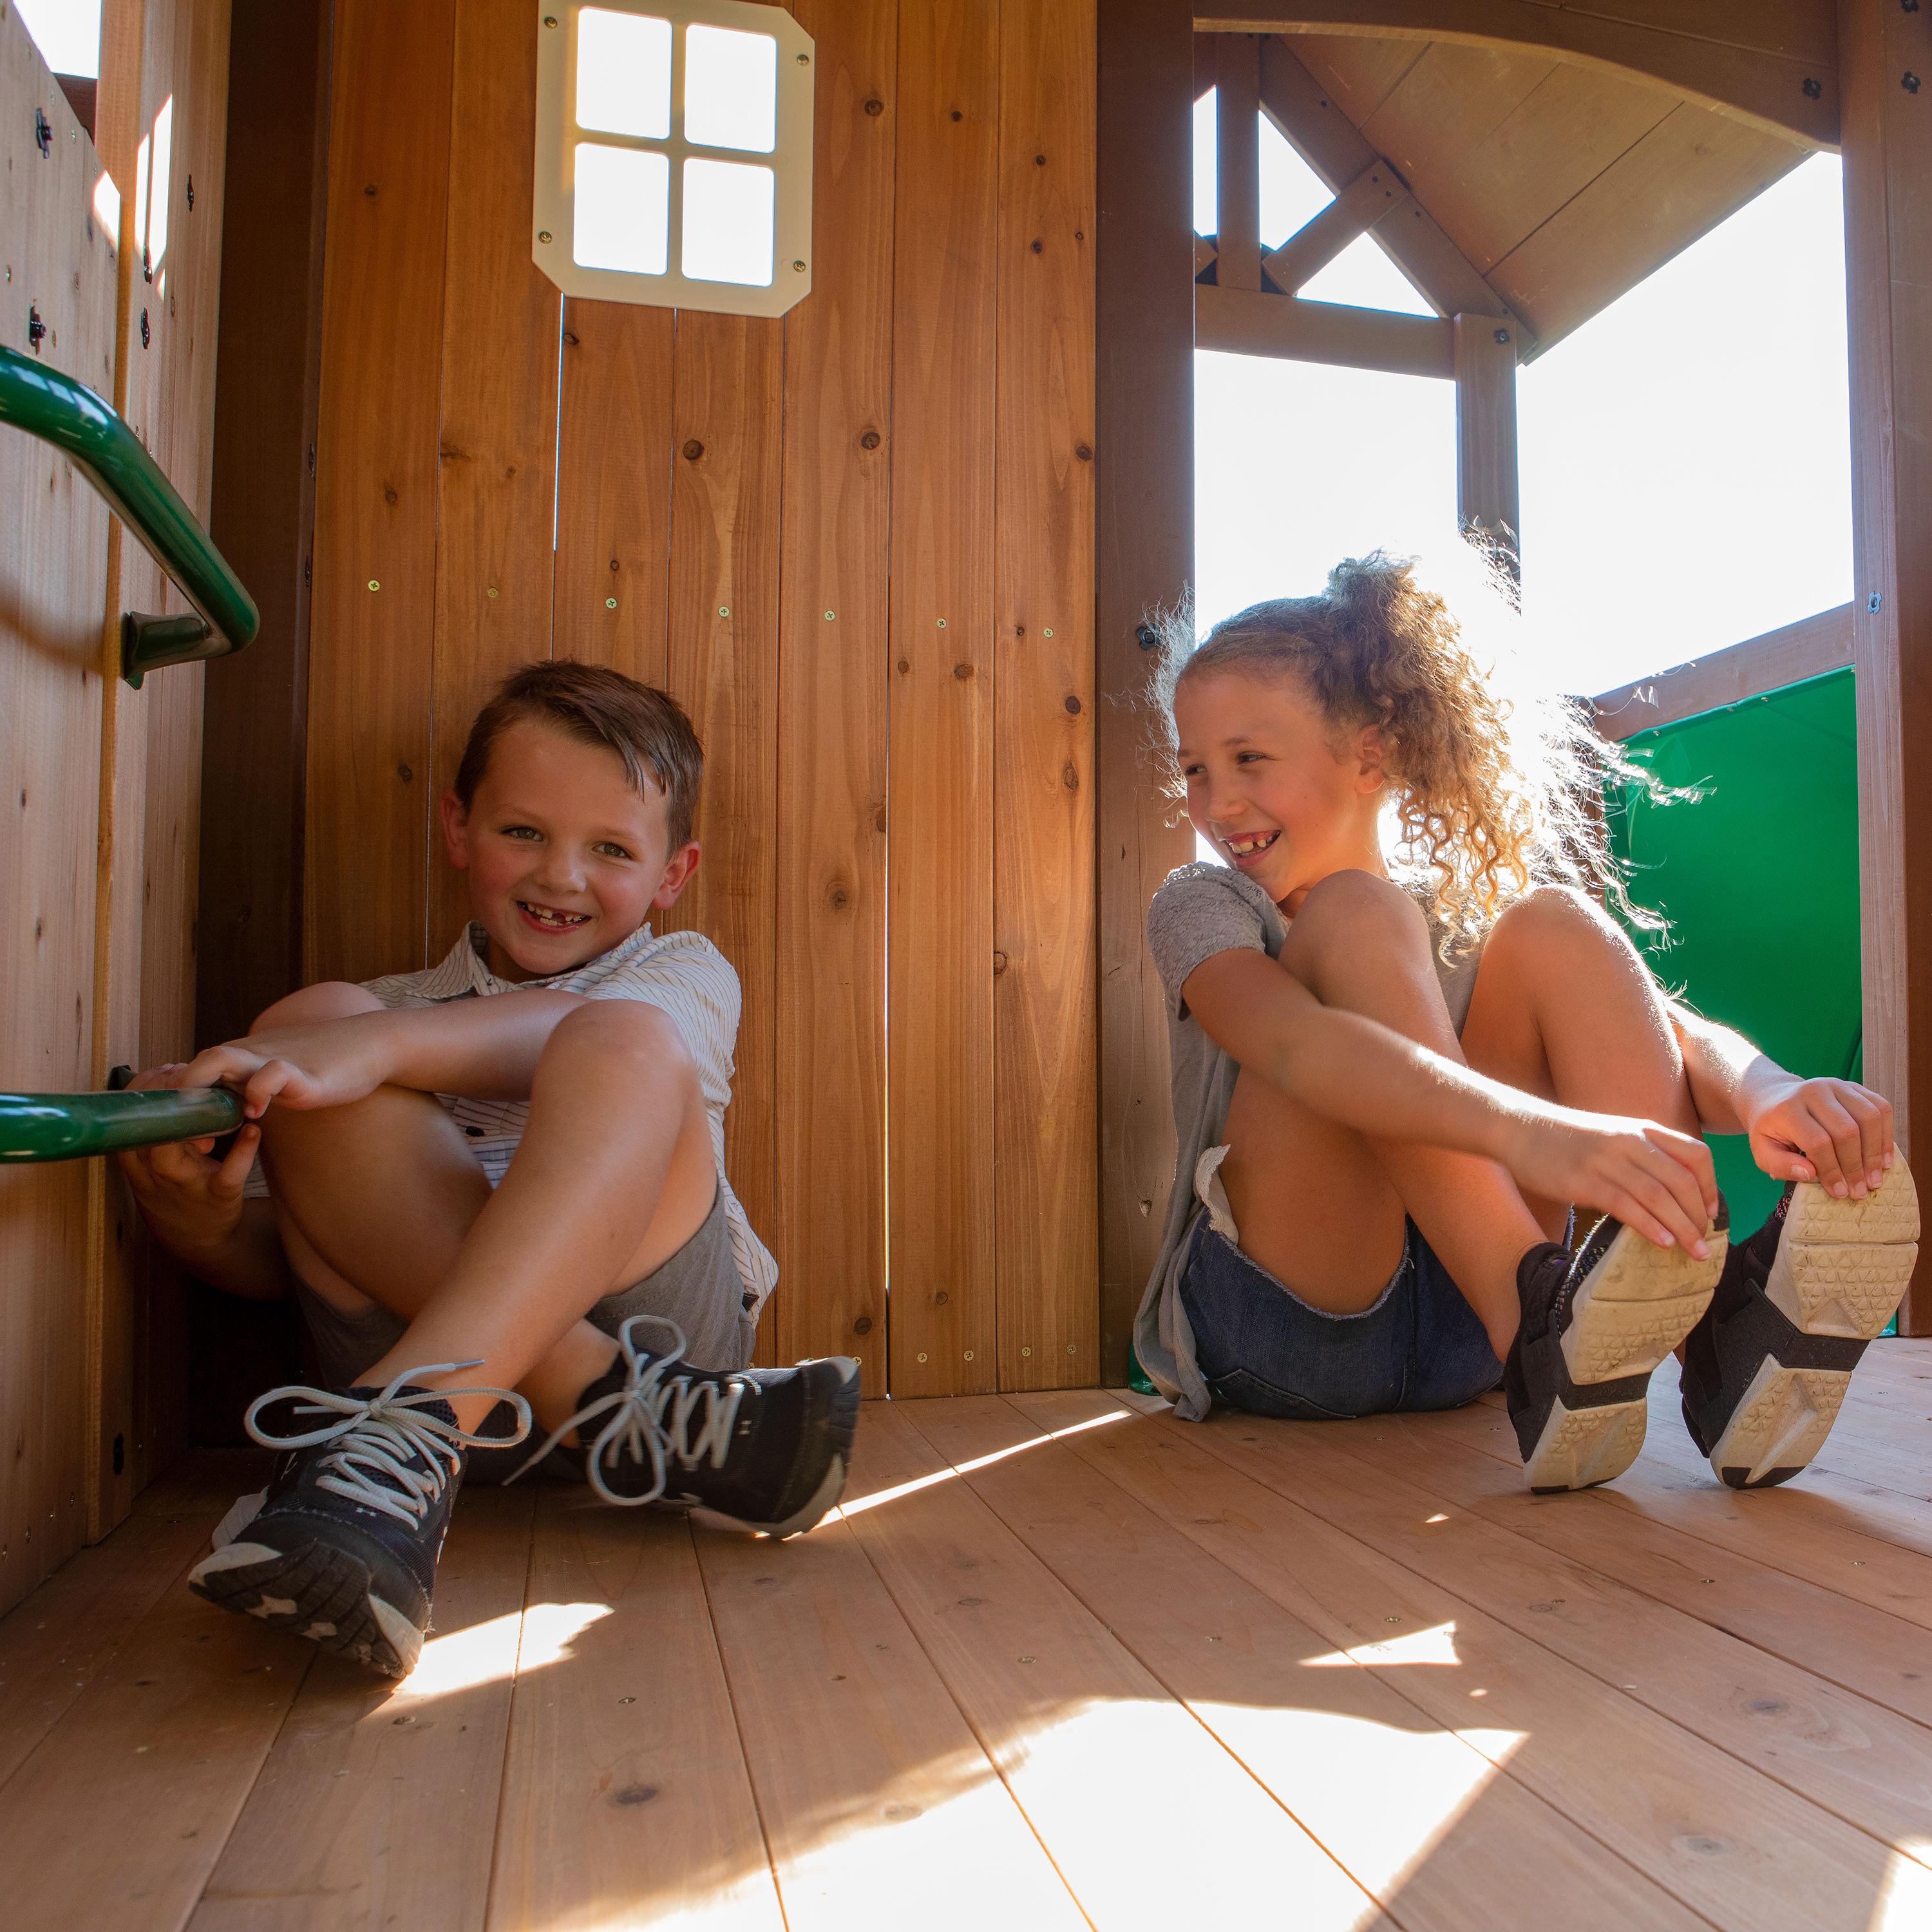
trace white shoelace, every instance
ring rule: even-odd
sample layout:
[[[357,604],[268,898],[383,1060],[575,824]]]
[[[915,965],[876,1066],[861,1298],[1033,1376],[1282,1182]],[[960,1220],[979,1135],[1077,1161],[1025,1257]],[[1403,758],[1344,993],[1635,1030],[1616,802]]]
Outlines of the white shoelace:
[[[340,1446],[322,1460],[315,1485],[416,1528],[461,1466],[463,1447],[511,1445],[526,1439],[532,1423],[528,1402],[514,1391],[494,1388],[433,1390],[403,1396],[398,1391],[419,1377],[480,1366],[475,1361],[418,1366],[398,1375],[374,1397],[362,1398],[302,1385],[280,1387],[256,1399],[248,1410],[244,1424],[252,1438],[265,1447],[290,1450],[336,1441]],[[427,1405],[470,1395],[487,1395],[510,1402],[518,1415],[518,1432],[509,1437],[484,1436],[426,1412]],[[263,1408],[283,1400],[296,1400],[298,1414],[335,1414],[339,1419],[306,1433],[279,1436],[259,1426],[256,1418]],[[410,1466],[418,1455],[425,1467]]]
[[[734,1378],[722,1390],[710,1379],[694,1383],[687,1373],[666,1376],[682,1356],[686,1344],[682,1329],[668,1318],[644,1314],[631,1318],[621,1326],[616,1340],[626,1367],[626,1385],[599,1397],[560,1425],[509,1480],[514,1481],[539,1462],[572,1430],[581,1430],[603,1414],[609,1417],[587,1449],[586,1478],[608,1503],[623,1507],[638,1506],[662,1498],[668,1486],[670,1457],[690,1468],[707,1455],[713,1468],[724,1466],[746,1382]],[[620,1454],[624,1452],[652,1469],[652,1485],[641,1495],[620,1495],[610,1486],[602,1469],[608,1454],[614,1469]],[[643,1322],[653,1324],[671,1337],[669,1350],[647,1354],[632,1341],[632,1330]]]

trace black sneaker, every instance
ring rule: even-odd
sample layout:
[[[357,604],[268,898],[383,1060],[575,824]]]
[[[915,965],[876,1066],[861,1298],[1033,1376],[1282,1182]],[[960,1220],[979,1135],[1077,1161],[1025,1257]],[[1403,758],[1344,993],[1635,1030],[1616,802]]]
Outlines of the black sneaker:
[[[286,1450],[253,1513],[244,1498],[221,1526],[231,1538],[190,1571],[190,1587],[212,1603],[297,1634],[388,1677],[405,1677],[416,1665],[428,1628],[436,1568],[464,1471],[465,1447],[485,1439],[459,1428],[449,1402],[399,1377],[386,1387],[329,1390],[297,1386],[276,1388],[251,1403],[244,1424],[256,1442]],[[297,1402],[296,1413],[338,1418],[309,1433],[275,1436],[256,1424],[261,1410],[286,1399]],[[519,1414],[518,1441],[529,1432],[529,1407],[520,1395],[496,1389],[450,1393],[493,1394],[510,1402]],[[441,1364],[410,1372],[438,1374],[473,1364]]]
[[[1706,1259],[1700,1262],[1680,1246],[1662,1249],[1606,1216],[1572,1253],[1556,1243],[1541,1243],[1526,1252],[1517,1270],[1522,1323],[1505,1365],[1504,1392],[1532,1490],[1540,1493],[1592,1486],[1621,1475],[1636,1458],[1644,1440],[1648,1377],[1703,1314],[1725,1262],[1728,1218],[1721,1200]]]
[[[584,1390],[578,1409],[524,1466],[534,1467],[569,1432],[602,1424],[584,1451],[587,1480],[608,1502],[627,1507],[661,1502],[700,1505],[748,1528],[781,1539],[811,1528],[836,1506],[844,1486],[860,1399],[857,1362],[847,1357],[820,1358],[786,1369],[704,1372],[682,1360],[685,1338],[674,1322],[643,1315],[626,1322],[618,1334],[619,1354],[609,1370]],[[632,1341],[632,1330],[647,1322],[662,1331],[670,1346],[653,1352]]]
[[[1870,1340],[1881,1333],[1898,1306],[1916,1263],[1919,1220],[1915,1186],[1901,1154],[1865,1199],[1837,1199],[1816,1183],[1788,1184],[1778,1208],[1757,1233],[1732,1251],[1710,1308],[1687,1339],[1682,1382],[1682,1412],[1688,1431],[1721,1481],[1740,1490],[1774,1486],[1802,1472],[1817,1454],[1834,1422],[1853,1371]]]

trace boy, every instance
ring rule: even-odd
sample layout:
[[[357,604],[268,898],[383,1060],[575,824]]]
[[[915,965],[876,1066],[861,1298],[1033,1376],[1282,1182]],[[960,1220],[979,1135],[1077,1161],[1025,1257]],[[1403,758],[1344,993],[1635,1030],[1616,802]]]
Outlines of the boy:
[[[319,1386],[273,1390],[248,1411],[250,1435],[286,1451],[259,1506],[244,1498],[189,1580],[200,1594],[398,1677],[412,1668],[428,1626],[436,1558],[466,1467],[505,1480],[559,1444],[610,1503],[640,1504],[671,1492],[776,1536],[808,1529],[837,1502],[858,1409],[857,1364],[844,1358],[748,1372],[758,1312],[777,1272],[724,1178],[722,1126],[740,1000],[735,973],[710,943],[692,932],[652,934],[650,914],[673,904],[699,863],[692,832],[703,754],[686,715],[665,694],[597,667],[555,662],[514,673],[477,717],[440,816],[449,860],[466,874],[472,920],[440,965],[368,982],[314,985],[271,1006],[250,1036],[147,1076],[140,1084],[239,1088],[247,1122],[219,1164],[205,1141],[124,1156],[136,1200],[158,1240],[203,1280],[243,1296],[295,1295]],[[257,1414],[293,1396],[293,1433],[265,1432]],[[534,1420],[550,1438],[529,1462],[511,1454]],[[484,1425],[504,1402],[515,1417],[508,1433]]]

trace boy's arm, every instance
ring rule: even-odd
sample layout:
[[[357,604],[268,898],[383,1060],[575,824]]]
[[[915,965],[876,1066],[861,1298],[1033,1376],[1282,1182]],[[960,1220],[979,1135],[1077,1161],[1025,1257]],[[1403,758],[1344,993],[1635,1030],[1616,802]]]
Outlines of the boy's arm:
[[[480,1099],[527,1100],[544,1047],[558,1022],[584,1002],[580,996],[544,988],[415,1008],[364,1012],[315,1023],[272,1029],[205,1050],[190,1063],[166,1070],[166,1084],[182,1088],[222,1084],[241,1090],[246,1117],[256,1120],[272,1101],[292,1108],[311,1108],[349,1103],[387,1084]]]
[[[1718,1198],[1708,1151],[1701,1142],[1653,1123],[1563,1108],[1480,1075],[1364,1016],[1325,1006],[1288,971],[1260,952],[1240,948],[1213,955],[1189,974],[1182,994],[1198,1023],[1240,1065],[1329,1118],[1370,1136],[1456,1149],[1498,1160],[1530,1192],[1608,1212],[1660,1244],[1701,1243]]]
[[[1666,1002],[1699,1118],[1709,1132],[1749,1135],[1754,1157],[1762,1170],[1780,1180],[1816,1180],[1838,1196],[1863,1196],[1893,1162],[1893,1109],[1882,1096],[1856,1082],[1831,1078],[1804,1079],[1780,1066],[1736,1031],[1698,1014],[1678,1000]]]

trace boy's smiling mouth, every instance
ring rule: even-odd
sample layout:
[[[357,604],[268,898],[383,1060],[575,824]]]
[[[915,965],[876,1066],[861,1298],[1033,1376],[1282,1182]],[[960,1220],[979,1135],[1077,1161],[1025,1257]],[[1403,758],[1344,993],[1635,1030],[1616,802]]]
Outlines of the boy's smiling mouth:
[[[542,932],[559,933],[573,930],[590,922],[590,914],[572,913],[519,899],[514,902],[530,924]]]

